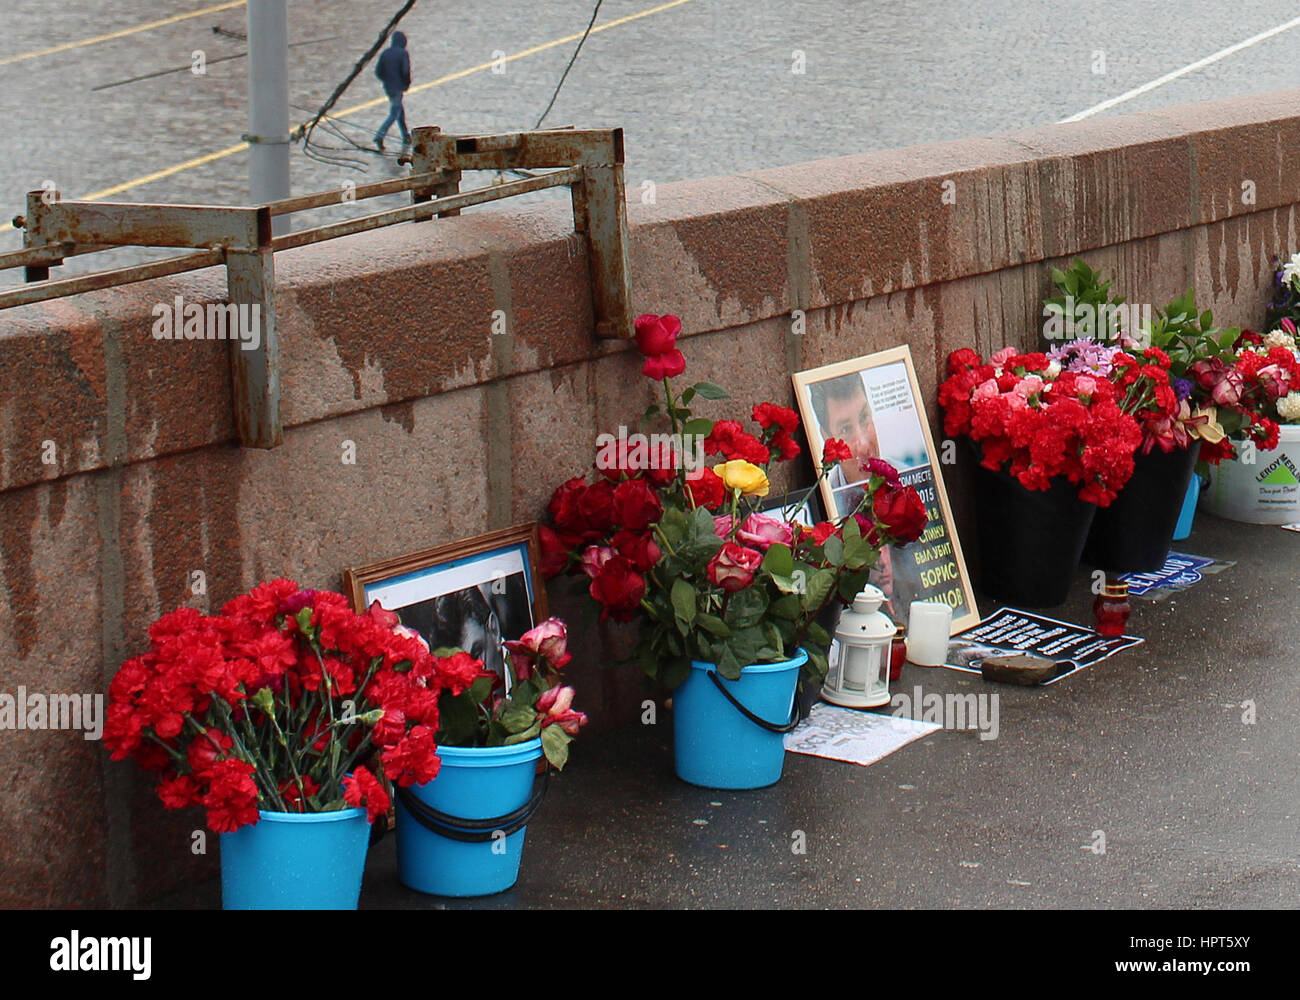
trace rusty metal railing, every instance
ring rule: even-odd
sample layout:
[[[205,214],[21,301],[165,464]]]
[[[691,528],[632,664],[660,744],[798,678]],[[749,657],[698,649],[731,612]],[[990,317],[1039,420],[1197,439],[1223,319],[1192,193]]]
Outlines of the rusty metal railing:
[[[563,186],[570,188],[575,231],[586,238],[597,336],[624,339],[632,336],[622,130],[553,130],[472,136],[444,134],[436,127],[414,128],[408,176],[356,186],[348,191],[348,202],[410,191],[412,205],[276,236],[272,232],[272,217],[339,204],[339,190],[293,197],[255,206],[238,207],[62,201],[57,191],[39,190],[27,195],[26,214],[13,221],[24,230],[24,249],[0,254],[0,269],[24,267],[28,285],[0,292],[2,309],[224,264],[230,304],[259,305],[256,347],[230,342],[236,424],[243,445],[270,449],[281,443],[279,350],[275,311],[274,253],[394,224],[458,215],[463,208],[537,190]],[[195,252],[152,262],[50,281],[49,270],[71,257],[124,246],[190,248]],[[459,191],[463,171],[551,169],[549,173],[479,189]]]

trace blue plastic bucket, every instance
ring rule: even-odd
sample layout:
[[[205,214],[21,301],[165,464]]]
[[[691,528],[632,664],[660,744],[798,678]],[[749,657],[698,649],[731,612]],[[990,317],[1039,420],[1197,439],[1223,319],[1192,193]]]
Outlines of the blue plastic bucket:
[[[1189,482],[1187,493],[1172,537],[1175,540],[1183,540],[1190,537],[1201,487],[1201,479],[1194,472]]]
[[[259,822],[220,835],[223,908],[228,910],[299,909],[340,910],[357,909],[369,841],[370,827],[364,807],[327,812],[306,814],[259,811]]]
[[[693,660],[688,678],[673,694],[675,767],[678,777],[691,784],[718,789],[753,789],[773,784],[781,778],[785,751],[783,734],[766,729],[750,719],[726,699],[707,674],[716,670],[715,664]],[[800,668],[807,661],[807,653],[801,649],[795,658],[774,663],[745,666],[739,680],[731,681],[716,675],[728,692],[751,713],[780,728],[791,720]]]
[[[475,843],[462,842],[431,831],[410,814],[399,798],[396,802],[396,831],[399,877],[404,885],[423,893],[460,897],[488,895],[505,891],[517,882],[527,826],[506,835]],[[437,747],[442,766],[435,781],[408,789],[421,802],[442,813],[466,820],[483,820],[509,815],[528,803],[533,789],[537,761],[543,754],[540,738],[515,745],[485,748]]]

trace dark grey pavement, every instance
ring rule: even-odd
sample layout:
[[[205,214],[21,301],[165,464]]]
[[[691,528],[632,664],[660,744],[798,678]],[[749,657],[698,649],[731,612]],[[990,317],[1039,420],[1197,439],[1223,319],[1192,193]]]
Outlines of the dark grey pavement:
[[[787,753],[783,780],[771,788],[745,792],[710,791],[686,785],[673,777],[669,720],[577,741],[571,765],[555,780],[528,832],[520,880],[513,890],[495,897],[460,901],[420,895],[399,884],[392,835],[370,851],[361,908],[1164,908],[1219,909],[1294,908],[1300,901],[1300,665],[1299,535],[1276,527],[1235,524],[1200,514],[1193,534],[1177,550],[1237,561],[1237,565],[1159,603],[1135,600],[1129,631],[1147,642],[1048,687],[1030,689],[988,684],[976,675],[906,665],[893,691],[997,692],[1000,706],[998,739],[982,741],[976,731],[939,731],[868,767]],[[1069,604],[1048,614],[1083,623],[1092,622],[1087,575],[1081,573]],[[164,902],[168,906],[220,906],[216,881]],[[808,853],[794,854],[795,831],[803,831]],[[1255,723],[1243,722],[1243,702],[1254,702]],[[1105,835],[1105,854],[1094,853],[1098,830]]]

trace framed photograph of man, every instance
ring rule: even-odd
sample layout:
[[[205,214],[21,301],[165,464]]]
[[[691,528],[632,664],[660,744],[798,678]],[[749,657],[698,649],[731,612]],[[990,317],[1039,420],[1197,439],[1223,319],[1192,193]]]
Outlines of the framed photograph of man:
[[[344,570],[344,585],[356,610],[362,611],[377,599],[383,607],[397,614],[404,625],[417,631],[432,647],[457,647],[482,660],[486,668],[506,678],[504,641],[516,639],[546,617],[545,595],[537,572],[539,548],[537,526],[529,523],[382,562]]]
[[[821,484],[821,495],[830,519],[842,518],[854,512],[865,496],[868,458],[880,458],[897,468],[903,484],[915,487],[925,503],[929,519],[922,539],[906,547],[885,549],[872,580],[891,597],[887,609],[897,621],[906,621],[912,600],[942,601],[953,607],[953,633],[979,621],[978,610],[956,531],[908,346],[901,347],[793,374],[794,391],[814,459],[821,458],[827,438],[844,440],[854,457],[841,463]]]

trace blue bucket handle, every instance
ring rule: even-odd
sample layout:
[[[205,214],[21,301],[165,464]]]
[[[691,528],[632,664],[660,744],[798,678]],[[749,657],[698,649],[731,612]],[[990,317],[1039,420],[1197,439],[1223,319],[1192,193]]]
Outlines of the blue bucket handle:
[[[778,734],[785,734],[793,731],[800,724],[799,710],[797,697],[793,706],[791,720],[783,726],[771,723],[754,714],[737,700],[725,687],[714,670],[710,670],[706,673],[718,690],[740,713],[752,722],[770,732]]]
[[[461,818],[436,810],[418,798],[410,789],[398,786],[395,790],[398,799],[414,819],[431,832],[456,841],[471,843],[480,843],[490,841],[498,831],[510,835],[523,828],[541,804],[547,790],[550,768],[547,764],[535,785],[535,789],[529,801],[517,810],[503,816],[479,820]]]

